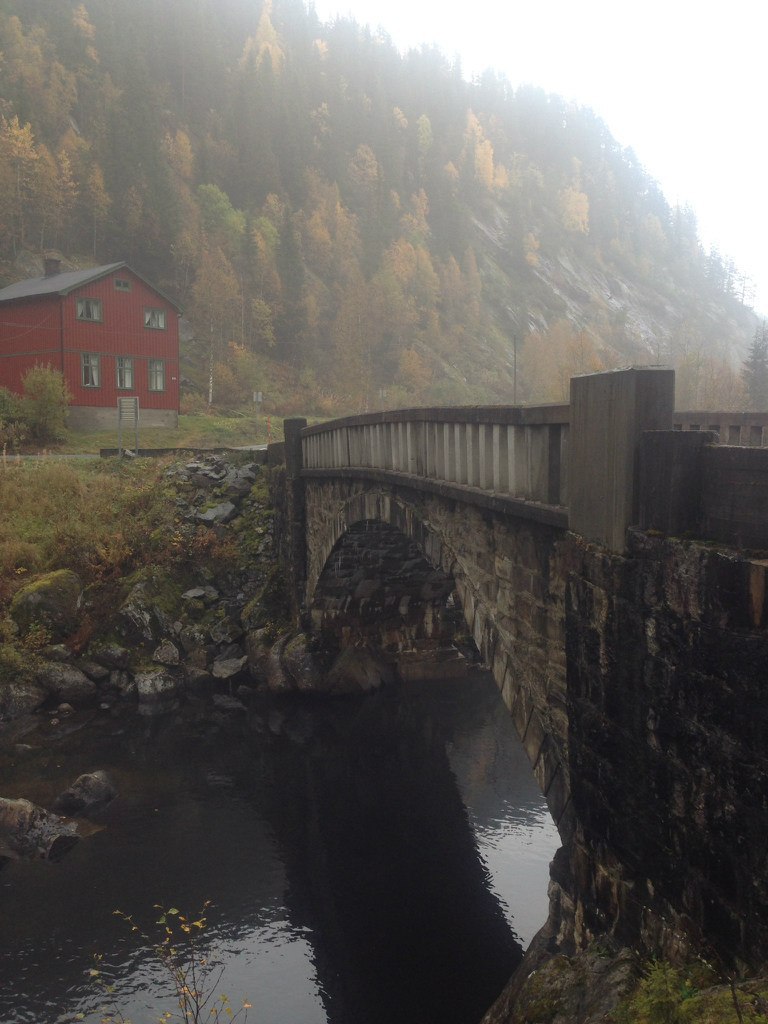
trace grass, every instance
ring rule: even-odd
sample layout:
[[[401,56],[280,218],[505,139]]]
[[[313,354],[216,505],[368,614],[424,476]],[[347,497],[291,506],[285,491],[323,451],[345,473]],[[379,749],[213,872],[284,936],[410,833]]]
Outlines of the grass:
[[[167,447],[194,448],[233,447],[266,443],[268,439],[266,416],[192,414],[179,416],[178,429],[139,427],[139,444],[141,448]],[[113,429],[97,431],[80,431],[66,430],[64,438],[61,442],[47,446],[46,451],[58,454],[95,454],[102,448],[116,448],[118,440],[117,425]],[[283,440],[283,417],[273,416],[270,420],[271,441]],[[123,430],[123,445],[132,449],[134,442],[134,433],[130,430]],[[27,445],[22,450],[26,453],[36,453],[40,448]]]
[[[115,460],[64,461],[46,459],[0,463],[0,601],[7,601],[19,586],[37,572],[70,567],[88,584],[113,579],[145,563],[148,558],[167,557],[174,549],[174,538],[178,532],[174,506],[163,478],[164,463],[146,459],[128,463]]]
[[[699,964],[682,970],[664,962],[653,962],[648,967],[634,994],[620,1007],[613,1018],[616,1024],[744,1024],[748,1021],[765,1020],[768,1009],[768,983],[762,978],[739,982],[733,987],[729,984],[714,984],[711,970]]]
[[[144,448],[161,447],[201,447],[238,446],[265,443],[267,439],[267,426],[265,417],[254,418],[200,414],[180,415],[178,428],[174,430],[147,427],[139,429],[139,445]],[[65,444],[60,450],[77,451],[90,451],[117,446],[117,427],[113,430],[88,433],[69,431]],[[128,447],[133,447],[133,434],[124,432],[123,441]],[[282,431],[282,419],[275,424]]]

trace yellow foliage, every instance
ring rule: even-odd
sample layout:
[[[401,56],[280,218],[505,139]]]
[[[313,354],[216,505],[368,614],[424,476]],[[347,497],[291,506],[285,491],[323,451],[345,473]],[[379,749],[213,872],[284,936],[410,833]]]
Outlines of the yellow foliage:
[[[402,351],[399,361],[398,381],[418,398],[424,393],[431,383],[433,375],[431,369],[423,358],[414,348],[407,348]]]
[[[494,175],[493,186],[496,191],[505,191],[509,186],[509,176],[504,164],[497,164],[494,170]]]
[[[485,139],[477,143],[475,149],[475,180],[485,188],[491,190],[494,183],[494,173],[493,148],[489,140]]]
[[[571,377],[578,374],[594,372],[605,368],[604,362],[597,349],[594,339],[584,330],[579,330],[567,319],[559,319],[547,331],[530,333],[526,339],[518,361],[520,373],[532,401],[568,402]]]
[[[589,231],[589,201],[586,194],[571,186],[570,186],[560,191],[559,196],[562,225],[566,230],[585,234]]]

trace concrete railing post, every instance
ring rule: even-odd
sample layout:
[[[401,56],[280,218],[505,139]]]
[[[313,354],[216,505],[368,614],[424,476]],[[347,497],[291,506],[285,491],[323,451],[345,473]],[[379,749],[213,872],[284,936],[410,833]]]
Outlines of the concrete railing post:
[[[291,609],[296,625],[300,622],[304,598],[307,573],[306,520],[305,487],[301,474],[303,464],[301,431],[307,426],[307,420],[303,418],[292,418],[284,420],[286,479],[286,518],[288,526],[285,538],[287,545],[286,557],[290,566],[293,585],[291,589]]]
[[[672,428],[674,411],[674,370],[649,366],[572,378],[571,383],[571,407],[569,441],[569,524],[571,530],[616,552],[624,552],[627,528],[639,520],[638,495],[638,469],[640,437],[645,430],[667,430]]]

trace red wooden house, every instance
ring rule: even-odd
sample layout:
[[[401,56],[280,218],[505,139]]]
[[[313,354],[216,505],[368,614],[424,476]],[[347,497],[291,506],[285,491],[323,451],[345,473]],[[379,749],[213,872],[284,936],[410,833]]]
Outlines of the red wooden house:
[[[45,260],[45,276],[24,280],[0,290],[0,385],[21,394],[23,375],[34,365],[48,365],[62,372],[72,396],[69,422],[74,428],[115,427],[118,398],[138,397],[142,425],[177,426],[179,402],[179,307],[122,262],[78,271],[61,271],[59,260]]]

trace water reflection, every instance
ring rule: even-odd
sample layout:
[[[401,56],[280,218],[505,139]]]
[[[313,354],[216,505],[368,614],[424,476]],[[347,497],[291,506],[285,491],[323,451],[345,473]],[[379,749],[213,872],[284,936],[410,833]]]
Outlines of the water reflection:
[[[357,702],[265,704],[246,720],[179,715],[159,720],[93,718],[89,726],[19,764],[2,763],[4,796],[24,795],[46,806],[80,772],[103,766],[113,777],[121,796],[103,815],[104,830],[80,843],[61,864],[10,864],[0,875],[0,1020],[15,1024],[68,1021],[78,1010],[95,1023],[100,1001],[86,975],[97,950],[116,971],[117,1003],[138,1024],[168,1005],[160,976],[111,911],[120,907],[149,922],[154,902],[195,910],[209,897],[216,905],[209,934],[226,968],[224,987],[234,1002],[247,997],[253,1003],[252,1020],[335,1024],[435,1019],[464,1022],[479,1018],[521,955],[515,932],[526,940],[545,917],[546,866],[557,842],[523,755],[491,683],[473,678],[440,684],[410,684]]]

